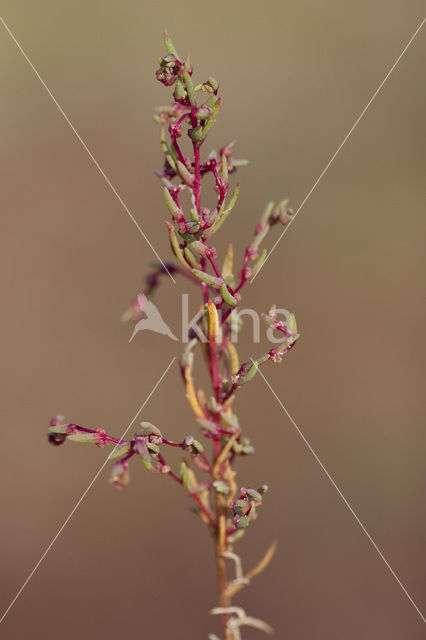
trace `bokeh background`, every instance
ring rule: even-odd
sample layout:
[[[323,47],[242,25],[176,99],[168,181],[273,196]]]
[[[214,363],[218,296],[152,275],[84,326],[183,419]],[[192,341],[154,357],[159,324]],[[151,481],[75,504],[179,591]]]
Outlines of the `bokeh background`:
[[[303,338],[282,365],[264,367],[265,375],[421,610],[426,610],[424,368],[424,148],[424,61],[426,33],[423,28],[253,284],[248,286],[243,303],[262,312],[274,302],[295,312]],[[285,197],[299,205],[421,21],[422,2],[235,2],[39,1],[2,0],[2,16],[159,253],[167,257],[169,249],[163,221],[167,217],[154,169],[162,163],[152,106],[166,102],[169,94],[153,77],[162,49],[161,30],[167,26],[179,50],[190,50],[198,79],[219,78],[224,104],[209,147],[237,138],[237,154],[252,161],[240,174],[242,189],[238,205],[216,243],[220,253],[232,237],[241,253],[267,200]],[[120,436],[180,346],[157,334],[141,334],[129,345],[130,329],[118,320],[132,297],[143,288],[143,275],[155,257],[4,28],[0,27],[1,98],[2,377],[1,608],[8,605],[105,459],[105,450],[68,444],[56,450],[47,445],[45,431],[50,417],[59,412],[79,424],[102,426]],[[0,636],[8,640],[152,638],[182,640],[205,638],[220,625],[207,612],[216,602],[214,562],[208,535],[175,485],[132,464],[132,483],[123,493],[113,490],[104,470],[1,625]],[[279,639],[424,639],[424,624],[259,376],[238,395],[239,418],[257,449],[256,457],[239,463],[240,484],[271,486],[260,517],[239,547],[247,568],[255,564],[273,539],[281,541],[273,564],[235,600],[252,614],[270,621]],[[142,416],[174,438],[196,431],[175,364],[147,404]],[[187,284],[165,282],[156,300],[170,326],[179,333],[180,296]],[[242,342],[242,355],[253,354],[248,335]],[[260,632],[246,630],[244,640],[259,638]]]

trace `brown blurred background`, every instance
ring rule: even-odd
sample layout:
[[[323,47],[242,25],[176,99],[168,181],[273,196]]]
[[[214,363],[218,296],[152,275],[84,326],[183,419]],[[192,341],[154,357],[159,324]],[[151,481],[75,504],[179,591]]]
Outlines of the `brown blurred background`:
[[[424,173],[424,60],[426,32],[423,28],[243,300],[245,305],[264,311],[274,302],[295,312],[303,338],[281,366],[268,365],[263,372],[422,611],[426,611],[424,472],[426,437],[424,426]],[[241,253],[266,201],[288,196],[296,209],[423,18],[421,2],[215,2],[36,2],[2,1],[2,16],[161,256],[170,255],[163,220],[167,217],[154,168],[162,164],[152,107],[167,101],[169,93],[155,81],[156,60],[163,51],[161,32],[166,25],[180,51],[190,49],[197,79],[219,78],[224,104],[209,147],[237,138],[237,154],[252,161],[239,175],[243,187],[238,205],[216,243],[221,252],[229,234]],[[2,321],[2,376],[1,609],[7,606],[105,459],[105,450],[68,444],[56,451],[45,442],[48,419],[58,411],[79,424],[101,426],[120,436],[180,345],[156,334],[141,334],[129,345],[130,329],[118,321],[123,310],[142,286],[142,277],[155,257],[3,27],[1,27]],[[8,640],[151,638],[200,639],[220,627],[207,613],[217,600],[213,558],[207,532],[188,510],[189,502],[172,482],[149,474],[135,463],[130,487],[121,494],[108,485],[105,469],[2,624],[0,636]],[[235,602],[275,626],[277,639],[424,639],[424,624],[259,376],[240,392],[236,409],[258,452],[252,459],[238,463],[241,485],[271,485],[259,519],[238,547],[249,569],[275,537],[281,542],[274,562]],[[196,430],[175,365],[141,414],[175,439]],[[173,330],[179,333],[179,299],[187,284],[166,282],[156,300]],[[241,345],[246,358],[254,351],[248,338]],[[260,631],[246,630],[244,640],[261,637]]]

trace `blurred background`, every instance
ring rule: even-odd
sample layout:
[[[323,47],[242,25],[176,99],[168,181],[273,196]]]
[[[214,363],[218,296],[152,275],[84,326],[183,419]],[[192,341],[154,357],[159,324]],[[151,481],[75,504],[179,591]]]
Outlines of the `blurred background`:
[[[246,291],[243,304],[263,312],[273,303],[296,313],[302,339],[281,365],[269,364],[263,372],[421,610],[426,610],[424,368],[424,148],[424,79],[425,29],[418,35],[254,283]],[[236,137],[236,156],[250,158],[250,165],[238,173],[242,186],[239,202],[216,244],[220,257],[230,237],[241,256],[266,201],[286,197],[297,208],[422,20],[421,2],[233,2],[39,1],[2,0],[2,16],[159,254],[169,257],[165,209],[154,169],[162,164],[157,127],[152,120],[153,107],[168,101],[170,92],[154,80],[158,57],[163,54],[162,29],[167,26],[179,51],[190,50],[198,81],[213,75],[219,80],[224,106],[207,145],[217,148]],[[2,378],[1,611],[8,605],[106,458],[106,450],[68,444],[55,450],[46,443],[48,419],[60,411],[68,420],[121,434],[181,346],[160,335],[141,333],[129,344],[130,328],[120,323],[120,314],[143,287],[143,276],[156,258],[6,31],[0,27],[1,97]],[[208,532],[189,510],[189,501],[170,480],[150,474],[135,462],[130,487],[118,493],[107,482],[109,467],[101,474],[1,626],[0,637],[10,640],[150,638],[186,640],[220,632],[219,622],[207,614],[216,601],[214,561]],[[259,518],[238,548],[247,569],[255,564],[275,537],[280,543],[273,564],[234,601],[274,626],[277,638],[338,640],[425,638],[424,624],[259,375],[238,397],[235,408],[258,453],[238,464],[240,485],[270,484]],[[197,432],[175,363],[141,414],[173,439]],[[179,335],[180,297],[189,285],[165,280],[156,300],[172,330]],[[241,342],[242,358],[263,353],[265,344],[254,352],[248,334]],[[261,637],[261,632],[246,630],[244,640]],[[266,243],[270,248],[278,235],[271,233]]]

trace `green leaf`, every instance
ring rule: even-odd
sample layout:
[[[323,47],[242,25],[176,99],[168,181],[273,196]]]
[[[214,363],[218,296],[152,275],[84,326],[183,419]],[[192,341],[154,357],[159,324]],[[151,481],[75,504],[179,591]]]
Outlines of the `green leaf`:
[[[226,495],[230,492],[230,488],[229,487],[225,482],[221,480],[218,480],[213,482],[213,486],[216,492],[222,494],[222,495]]]
[[[192,273],[198,278],[207,284],[217,289],[220,289],[224,283],[223,279],[216,277],[197,269],[192,269]]]
[[[170,54],[174,55],[179,60],[179,56],[167,31],[168,30],[164,30],[164,42],[167,53]]]
[[[243,516],[237,521],[236,525],[238,529],[242,529],[248,527],[248,526],[250,523],[250,517],[248,516]]]
[[[100,439],[99,433],[92,433],[76,432],[67,436],[67,439],[74,442],[82,443],[97,444]]]
[[[123,442],[125,443],[118,444],[108,457],[109,461],[125,455],[130,452],[130,451],[132,447],[132,443],[130,442]]]
[[[223,284],[220,289],[221,294],[223,299],[231,308],[235,308],[238,304],[237,300],[229,291],[226,284]]]

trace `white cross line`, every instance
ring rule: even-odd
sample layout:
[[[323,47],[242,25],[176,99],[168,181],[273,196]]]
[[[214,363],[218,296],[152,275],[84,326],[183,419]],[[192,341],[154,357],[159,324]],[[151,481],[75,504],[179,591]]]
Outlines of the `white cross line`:
[[[121,197],[88,147],[74,126],[71,121],[58,102],[34,65],[1,16],[0,20],[6,30],[37,77],[52,100],[67,123],[108,185],[128,215],[163,267],[173,282],[177,283],[146,235],[133,215]]]
[[[251,284],[261,271],[283,237],[294,221],[296,217],[307,201],[343,147],[366,112],[405,53],[423,26],[426,18],[424,18],[391,67],[385,77],[376,90],[362,111],[325,167],[300,205],[272,247],[262,265],[250,281]]]
[[[367,537],[382,560],[424,623],[426,624],[426,619],[391,566],[374,540],[346,498],[310,444],[268,381],[259,368],[259,373],[295,429],[325,474],[364,533]]]
[[[111,455],[119,445],[117,443],[114,448],[109,454],[81,496],[53,538],[13,599],[5,611],[0,619],[1,624],[33,576],[68,523],[84,499],[99,476],[109,461]],[[120,441],[124,439],[128,431],[135,421],[161,382],[176,359],[174,356],[173,358],[158,380],[141,406],[121,436]]]

